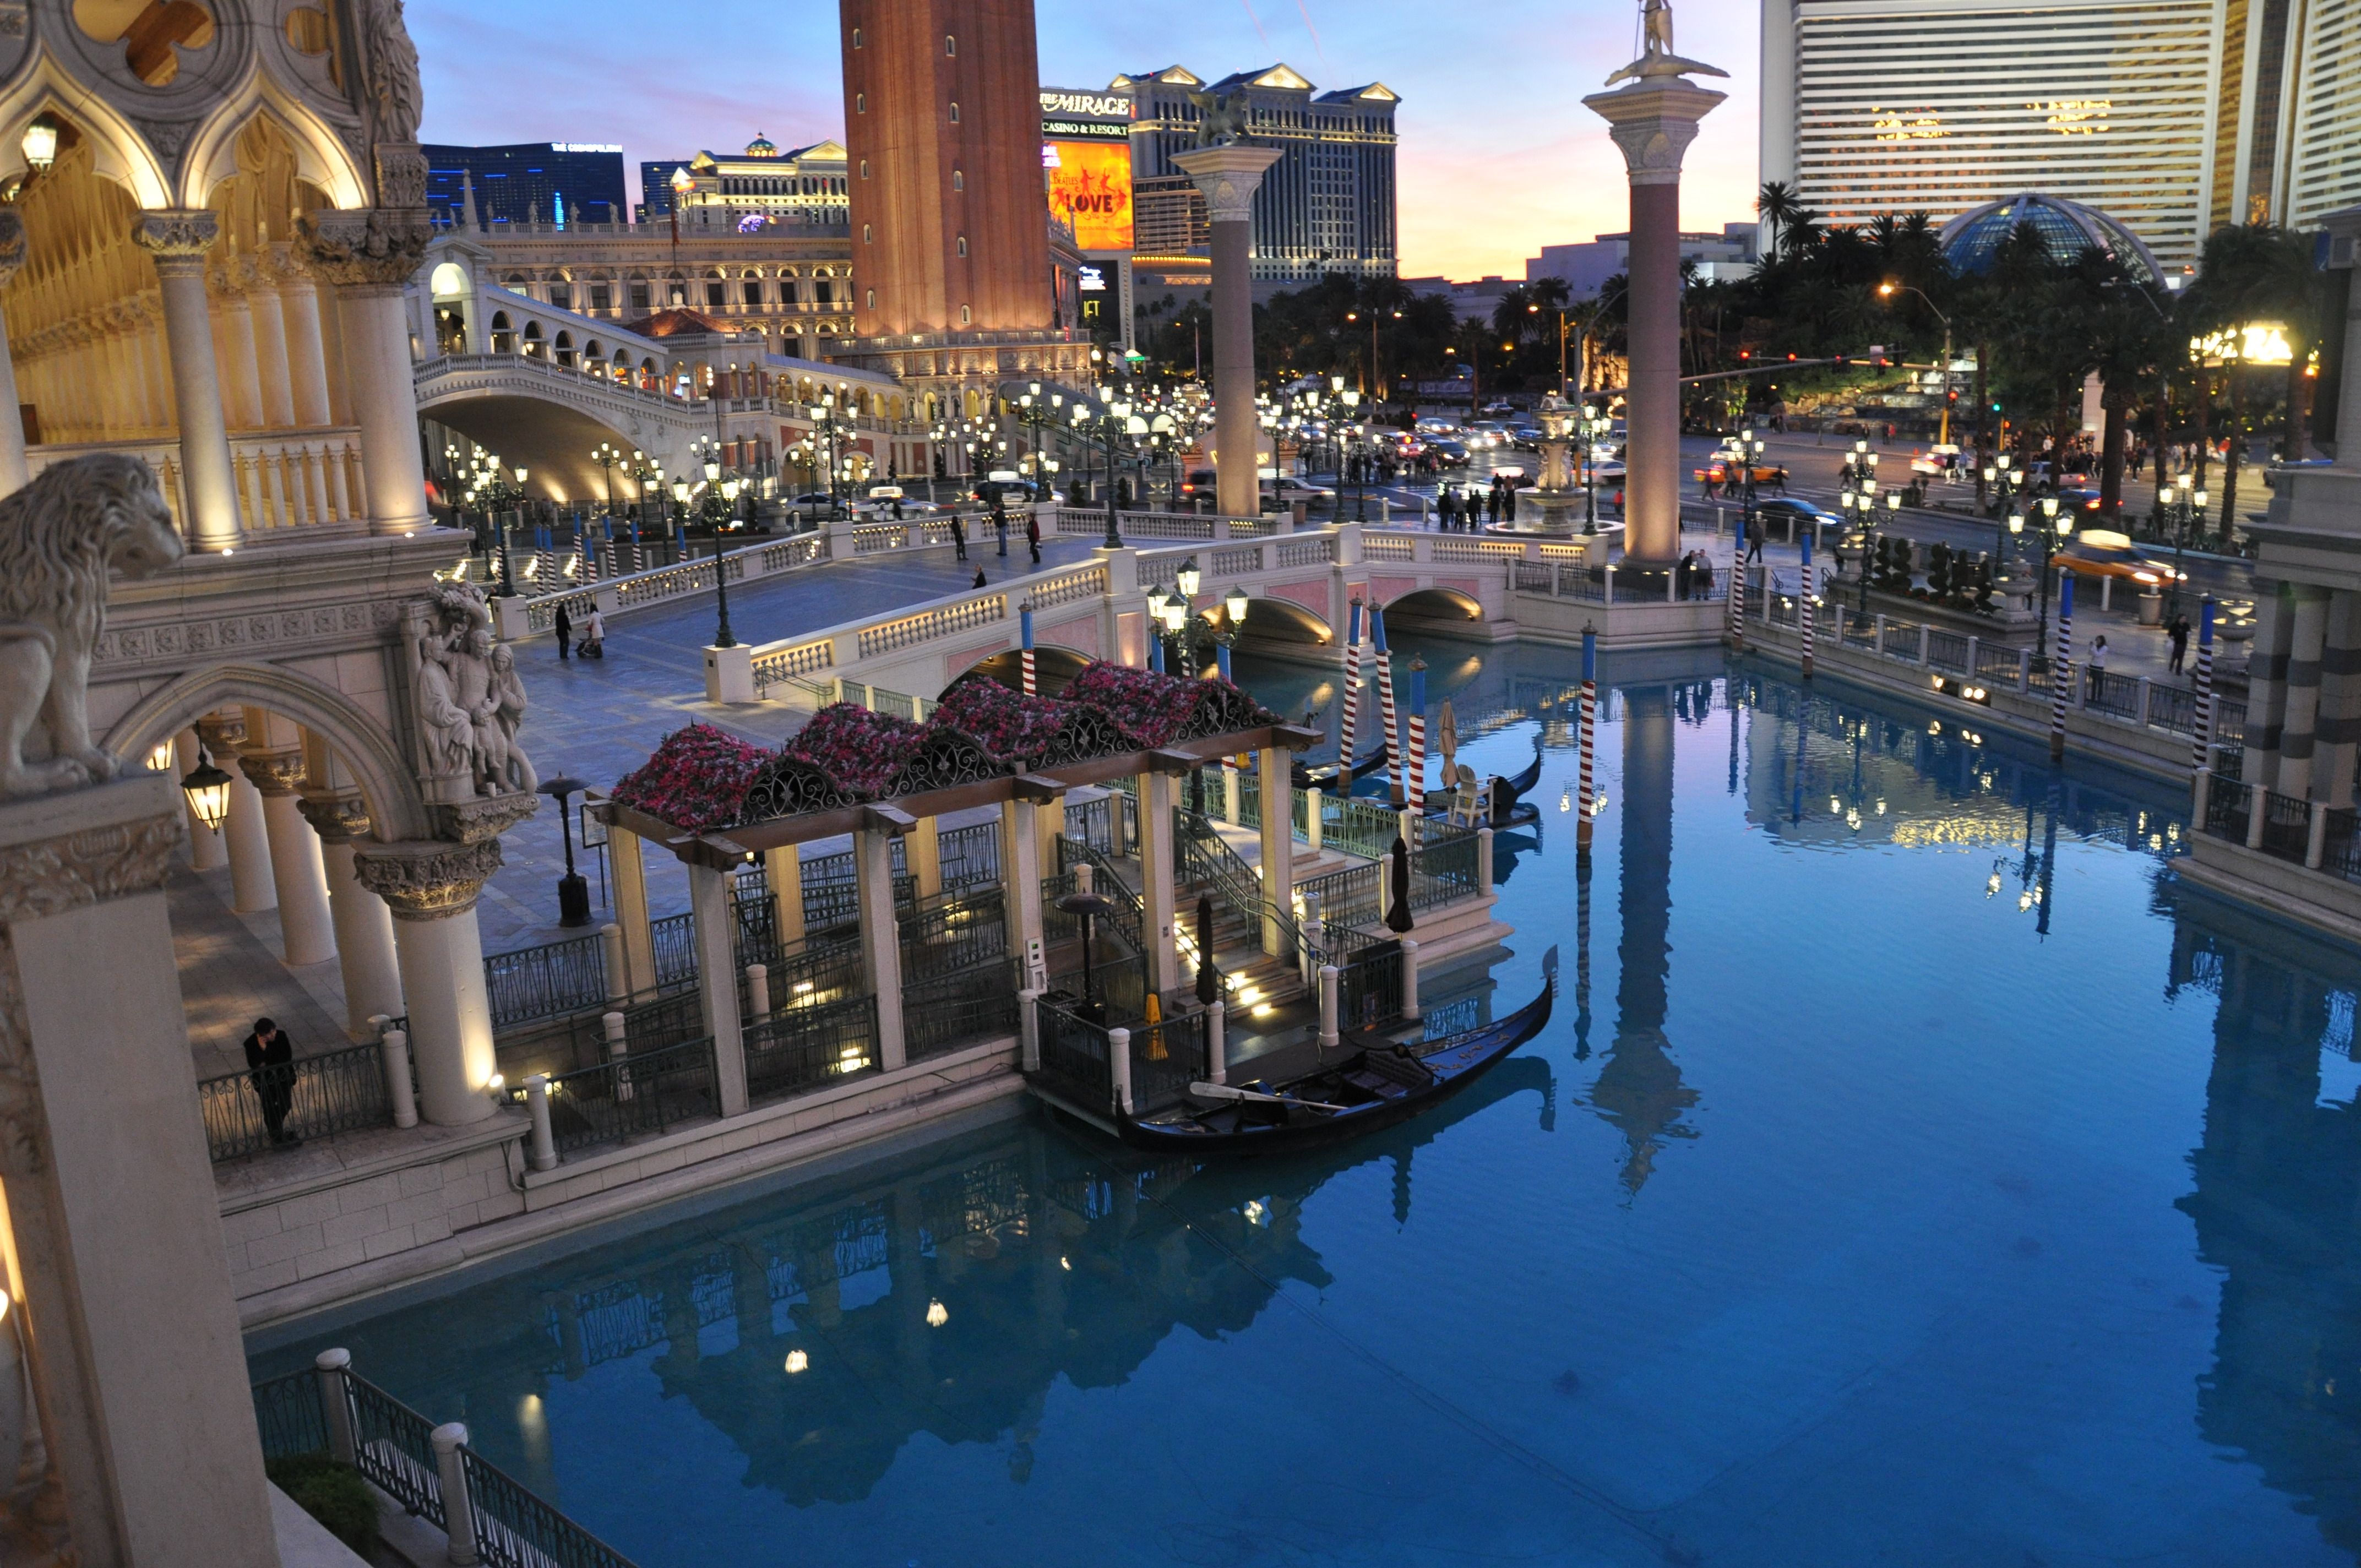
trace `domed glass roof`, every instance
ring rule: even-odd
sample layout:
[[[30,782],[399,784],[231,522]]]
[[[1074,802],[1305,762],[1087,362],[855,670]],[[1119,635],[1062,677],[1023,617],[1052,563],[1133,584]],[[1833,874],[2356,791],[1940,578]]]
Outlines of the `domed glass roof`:
[[[765,158],[777,156],[777,147],[759,131],[756,137],[745,148],[745,155],[750,157]]]
[[[1941,232],[1939,242],[1948,259],[1963,275],[1981,275],[1988,270],[2000,246],[2019,226],[2030,224],[2056,261],[2068,262],[2091,246],[2117,260],[2135,280],[2151,286],[2162,285],[2162,269],[2146,246],[2122,224],[2099,210],[2050,195],[2028,192],[1971,210],[1949,222]]]

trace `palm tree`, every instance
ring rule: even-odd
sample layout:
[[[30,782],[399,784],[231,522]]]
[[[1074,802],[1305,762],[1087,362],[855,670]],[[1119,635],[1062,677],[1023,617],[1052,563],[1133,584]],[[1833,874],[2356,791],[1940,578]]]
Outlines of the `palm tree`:
[[[1787,225],[1803,208],[1795,188],[1786,181],[1772,181],[1763,183],[1758,195],[1757,207],[1759,215],[1771,225],[1772,233],[1771,255],[1775,258],[1783,250],[1782,240]]]
[[[2235,527],[2237,474],[2244,456],[2246,378],[2237,361],[2238,339],[2251,323],[2280,323],[2292,353],[2285,378],[2282,449],[2287,460],[2300,459],[2306,447],[2304,366],[2324,314],[2321,277],[2313,268],[2311,237],[2270,224],[2251,224],[2218,229],[2205,243],[2191,300],[2191,319],[2200,331],[2225,334],[2234,341],[2223,356],[2233,406],[2231,445],[2222,485],[2221,532],[2227,539]]]

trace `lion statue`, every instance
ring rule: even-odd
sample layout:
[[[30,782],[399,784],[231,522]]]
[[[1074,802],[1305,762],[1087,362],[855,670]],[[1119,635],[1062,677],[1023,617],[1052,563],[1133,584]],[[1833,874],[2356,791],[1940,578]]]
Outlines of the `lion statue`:
[[[85,785],[115,777],[120,763],[93,743],[86,708],[87,680],[93,646],[104,625],[109,572],[139,578],[171,566],[184,551],[154,473],[138,457],[100,453],[53,465],[26,487],[0,499],[0,798],[29,795]],[[46,744],[31,746],[38,760],[26,760],[38,729]]]

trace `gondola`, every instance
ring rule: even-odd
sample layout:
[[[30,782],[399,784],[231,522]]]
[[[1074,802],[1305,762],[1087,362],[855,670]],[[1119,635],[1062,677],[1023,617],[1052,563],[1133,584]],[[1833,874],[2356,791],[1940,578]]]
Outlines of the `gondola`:
[[[1131,1146],[1163,1152],[1245,1154],[1289,1151],[1334,1142],[1400,1123],[1452,1096],[1538,1034],[1550,1019],[1557,976],[1557,948],[1553,946],[1543,959],[1544,984],[1535,1000],[1504,1019],[1436,1041],[1407,1046],[1362,1030],[1341,1041],[1334,1061],[1279,1084],[1257,1080],[1234,1086],[1194,1084],[1184,1104],[1144,1118],[1123,1118],[1119,1135]]]
[[[1488,824],[1496,829],[1533,823],[1539,819],[1539,806],[1521,798],[1539,783],[1543,748],[1537,735],[1533,758],[1527,767],[1506,778],[1496,776],[1491,780]],[[1438,788],[1425,795],[1426,814],[1431,817],[1445,816],[1453,806],[1455,791]]]
[[[1297,761],[1291,766],[1291,783],[1298,790],[1316,787],[1333,790],[1336,782],[1337,766],[1334,762],[1312,767]],[[1356,782],[1385,767],[1388,758],[1387,749],[1382,739],[1371,751],[1353,764],[1350,780]]]

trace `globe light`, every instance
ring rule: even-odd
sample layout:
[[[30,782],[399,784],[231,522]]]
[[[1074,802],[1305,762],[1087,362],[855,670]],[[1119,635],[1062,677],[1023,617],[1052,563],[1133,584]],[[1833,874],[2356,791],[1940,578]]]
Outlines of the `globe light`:
[[[219,833],[227,815],[232,782],[231,775],[213,763],[207,751],[201,747],[199,764],[181,779],[181,786],[194,813],[209,830]]]
[[[21,144],[27,160],[37,174],[46,174],[53,164],[59,142],[59,127],[46,114],[32,121],[24,132]]]
[[[1192,554],[1176,571],[1176,583],[1184,600],[1193,600],[1202,583],[1202,573],[1198,566],[1196,559]]]
[[[2206,490],[2200,488],[2191,492],[2191,502],[2197,509],[2202,510],[2205,508],[2208,502],[2208,494]]]
[[[1234,586],[1224,600],[1224,612],[1228,622],[1233,628],[1241,625],[1248,611],[1249,602],[1247,596],[1242,587]]]
[[[168,735],[155,743],[151,748],[147,759],[147,766],[151,773],[163,773],[170,771],[174,763],[174,740]]]
[[[2023,513],[2012,511],[2007,520],[2008,530],[2012,535],[2022,533],[2026,520]]]

